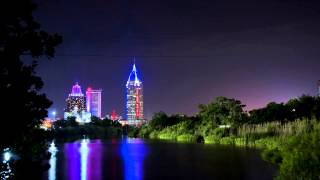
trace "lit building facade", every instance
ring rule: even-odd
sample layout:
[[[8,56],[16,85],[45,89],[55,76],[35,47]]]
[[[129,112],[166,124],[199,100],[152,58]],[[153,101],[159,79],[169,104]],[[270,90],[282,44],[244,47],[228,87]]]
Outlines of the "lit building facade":
[[[64,116],[65,119],[68,119],[68,117],[75,117],[77,122],[82,123],[86,123],[91,121],[91,113],[86,111],[86,99],[84,95],[81,90],[81,88],[77,82],[72,88],[72,90],[67,99],[66,100],[66,106]]]
[[[135,64],[133,64],[133,68],[129,76],[128,80],[126,84],[126,95],[127,100],[126,104],[127,116],[127,121],[129,125],[133,125],[138,126],[144,123],[144,116],[143,95],[143,86],[142,82],[138,76],[138,72]]]
[[[86,104],[87,112],[90,112],[92,116],[95,116],[101,118],[101,103],[102,91],[101,89],[97,90],[94,90],[89,87],[86,92]]]

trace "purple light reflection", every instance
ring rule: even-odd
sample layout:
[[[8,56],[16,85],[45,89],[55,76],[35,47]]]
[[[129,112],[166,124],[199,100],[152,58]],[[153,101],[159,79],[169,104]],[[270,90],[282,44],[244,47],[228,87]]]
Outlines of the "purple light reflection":
[[[73,180],[77,180],[81,179],[82,180],[91,179],[100,180],[102,177],[102,168],[101,164],[102,158],[102,152],[103,148],[100,140],[91,141],[85,139],[72,143],[65,143],[64,149],[66,160],[67,166],[67,172],[66,172],[68,179]]]
[[[75,143],[67,143],[64,145],[64,149],[66,160],[67,166],[67,172],[65,173],[67,176],[69,180],[79,180],[80,178],[80,160],[79,147],[79,143],[77,142],[73,142]]]
[[[90,142],[88,145],[88,146],[90,150],[88,156],[87,177],[89,177],[89,179],[100,180],[102,179],[102,159],[103,146],[101,142],[101,140],[95,140]]]

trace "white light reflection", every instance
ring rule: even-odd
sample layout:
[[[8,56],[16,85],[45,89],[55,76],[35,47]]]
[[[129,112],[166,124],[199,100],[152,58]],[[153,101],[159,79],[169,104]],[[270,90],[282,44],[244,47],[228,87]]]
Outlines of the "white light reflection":
[[[3,168],[1,172],[0,173],[0,179],[8,179],[13,175],[10,165],[9,160],[10,162],[10,160],[13,156],[9,149],[10,148],[6,148],[4,151],[3,156],[2,166]],[[1,160],[0,162],[1,164]]]
[[[50,160],[49,162],[50,166],[49,173],[49,180],[56,180],[56,160],[57,162],[56,155],[57,151],[58,151],[56,147],[54,142],[53,141],[50,145],[49,150],[48,150],[51,154]]]
[[[88,144],[89,140],[85,139],[83,139],[81,143],[80,151],[81,157],[81,180],[86,180],[87,178],[87,162],[89,151]]]

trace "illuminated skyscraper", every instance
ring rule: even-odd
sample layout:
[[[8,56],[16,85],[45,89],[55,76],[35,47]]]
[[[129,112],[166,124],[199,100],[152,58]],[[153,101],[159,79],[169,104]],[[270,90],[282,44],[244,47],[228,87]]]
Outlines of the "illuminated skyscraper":
[[[101,89],[97,90],[94,90],[89,87],[86,92],[86,102],[87,112],[90,112],[92,116],[95,116],[101,118],[101,95],[102,91]]]
[[[145,122],[144,121],[144,117],[143,98],[143,89],[142,82],[139,78],[137,69],[135,64],[134,62],[133,67],[133,68],[129,76],[128,80],[126,84],[127,100],[126,106],[127,112],[127,120],[129,125],[140,125]]]
[[[77,112],[85,111],[86,110],[86,106],[85,101],[86,103],[85,97],[82,92],[81,89],[81,88],[77,82],[72,88],[72,90],[67,99],[66,100],[66,107],[65,112],[73,112],[71,111],[77,110]]]
[[[67,99],[66,100],[66,107],[64,115],[65,120],[66,119],[68,119],[68,117],[75,117],[77,122],[81,123],[90,122],[91,114],[87,112],[86,111],[86,99],[84,95],[81,90],[81,88],[77,82],[72,88],[72,90]]]

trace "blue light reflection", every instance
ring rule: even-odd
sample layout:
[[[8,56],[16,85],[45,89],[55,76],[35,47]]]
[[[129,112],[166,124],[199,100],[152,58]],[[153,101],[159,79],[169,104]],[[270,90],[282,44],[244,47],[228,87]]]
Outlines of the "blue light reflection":
[[[122,158],[124,162],[124,176],[126,180],[139,180],[143,179],[143,173],[144,175],[143,168],[144,160],[147,154],[147,148],[143,141],[140,139],[124,139],[121,145],[121,152]]]

